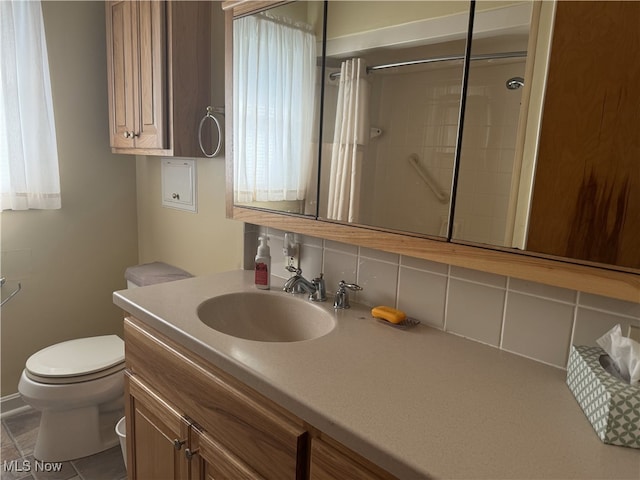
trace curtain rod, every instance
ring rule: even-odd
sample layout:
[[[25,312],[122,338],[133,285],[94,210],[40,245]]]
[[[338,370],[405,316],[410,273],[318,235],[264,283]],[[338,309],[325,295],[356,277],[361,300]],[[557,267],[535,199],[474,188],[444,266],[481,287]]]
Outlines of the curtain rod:
[[[449,55],[451,56],[433,57],[425,59],[386,64],[367,67],[367,73],[372,71],[400,67],[449,61],[460,60],[464,60],[464,55]],[[469,60],[486,60],[510,58],[518,58],[527,56],[527,51],[513,51],[511,52],[506,52],[487,54],[472,55]],[[333,80],[342,74],[339,72],[334,72],[329,74],[329,78]]]

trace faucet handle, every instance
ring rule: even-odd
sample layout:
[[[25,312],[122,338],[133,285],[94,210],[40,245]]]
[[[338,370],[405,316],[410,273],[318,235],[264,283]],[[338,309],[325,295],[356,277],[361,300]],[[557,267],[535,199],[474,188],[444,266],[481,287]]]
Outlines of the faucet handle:
[[[346,309],[350,308],[348,290],[357,291],[363,290],[363,288],[356,284],[351,284],[347,283],[342,279],[338,284],[338,288],[336,294],[334,304],[334,308],[339,309]]]

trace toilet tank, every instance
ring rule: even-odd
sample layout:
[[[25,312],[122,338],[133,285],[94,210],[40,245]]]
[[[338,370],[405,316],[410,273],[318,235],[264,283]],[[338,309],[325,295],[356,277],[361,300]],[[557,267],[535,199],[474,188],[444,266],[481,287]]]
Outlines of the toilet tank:
[[[154,262],[128,267],[125,272],[125,278],[127,281],[127,288],[134,288],[173,281],[193,277],[190,273],[177,267],[161,262]]]

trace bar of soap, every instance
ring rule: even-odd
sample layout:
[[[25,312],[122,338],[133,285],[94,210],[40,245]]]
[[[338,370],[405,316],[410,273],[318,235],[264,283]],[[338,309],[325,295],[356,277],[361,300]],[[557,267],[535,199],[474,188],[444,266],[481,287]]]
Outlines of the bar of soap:
[[[403,311],[391,307],[385,306],[379,306],[372,308],[371,313],[373,317],[382,319],[394,324],[398,324],[406,320],[407,316]]]

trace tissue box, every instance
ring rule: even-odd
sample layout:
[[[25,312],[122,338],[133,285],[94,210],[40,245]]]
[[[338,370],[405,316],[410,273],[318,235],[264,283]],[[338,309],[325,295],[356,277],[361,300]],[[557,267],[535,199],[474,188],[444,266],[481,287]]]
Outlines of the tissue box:
[[[640,385],[630,385],[606,372],[600,362],[600,357],[607,354],[601,347],[578,346],[572,346],[568,365],[567,378],[567,384],[601,440],[605,443],[636,448],[640,448]]]

